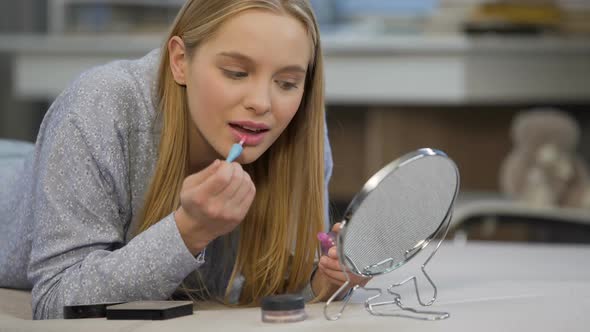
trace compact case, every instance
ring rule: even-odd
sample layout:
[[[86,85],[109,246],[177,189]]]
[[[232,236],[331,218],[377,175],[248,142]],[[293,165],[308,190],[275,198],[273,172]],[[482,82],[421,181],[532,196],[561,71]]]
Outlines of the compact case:
[[[109,306],[106,309],[106,318],[112,320],[162,320],[189,315],[192,315],[193,311],[193,301],[137,301],[135,302],[131,302]]]
[[[121,304],[123,302],[115,302],[113,303],[87,304],[88,305],[72,305],[63,307],[64,313],[64,319],[70,319],[93,318],[102,318],[106,317],[106,308],[111,305]]]

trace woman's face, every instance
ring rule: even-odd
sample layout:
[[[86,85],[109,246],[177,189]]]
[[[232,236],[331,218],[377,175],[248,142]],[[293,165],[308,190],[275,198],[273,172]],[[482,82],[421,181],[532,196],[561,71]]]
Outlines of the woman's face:
[[[241,163],[251,163],[260,157],[282,133],[297,111],[302,99],[307,68],[311,54],[308,34],[304,26],[293,17],[260,10],[248,10],[230,19],[223,24],[212,39],[201,45],[191,57],[185,56],[184,77],[187,91],[190,114],[194,125],[191,131],[191,151],[196,147],[202,153],[214,155],[196,157],[209,159],[225,157],[233,144],[245,138],[243,154],[236,160]]]

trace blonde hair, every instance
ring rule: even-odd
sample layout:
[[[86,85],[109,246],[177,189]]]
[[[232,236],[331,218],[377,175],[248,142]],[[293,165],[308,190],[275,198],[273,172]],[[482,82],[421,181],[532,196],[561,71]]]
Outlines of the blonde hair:
[[[256,161],[243,167],[253,179],[257,192],[253,203],[245,219],[240,226],[237,256],[225,295],[225,302],[229,302],[229,292],[238,273],[245,277],[239,301],[239,305],[256,305],[264,295],[299,292],[309,281],[318,248],[316,234],[324,228],[324,85],[322,56],[317,24],[309,3],[304,0],[188,0],[177,16],[167,39],[177,36],[182,38],[190,56],[202,43],[210,39],[225,21],[235,15],[249,9],[261,9],[289,15],[297,19],[307,28],[312,49],[312,55],[306,78],[305,89],[299,109],[289,125],[272,146]],[[159,148],[159,156],[151,183],[147,193],[139,232],[144,231],[179,207],[179,195],[183,180],[188,175],[189,117],[185,87],[175,83],[170,68],[168,47],[163,46],[158,78],[158,93],[163,124]]]

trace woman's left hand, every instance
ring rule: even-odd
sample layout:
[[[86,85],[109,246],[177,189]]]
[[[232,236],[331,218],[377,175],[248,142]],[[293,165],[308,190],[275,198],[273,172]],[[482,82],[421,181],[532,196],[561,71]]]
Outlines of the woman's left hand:
[[[314,277],[316,280],[312,281],[312,288],[315,281],[316,285],[319,281],[323,287],[330,287],[330,295],[343,285],[348,279],[350,283],[346,290],[347,291],[356,285],[365,286],[371,278],[363,277],[354,274],[346,267],[347,273],[344,272],[339,262],[337,246],[336,245],[329,248],[328,255],[321,256],[318,267],[318,269]],[[336,233],[340,232],[340,223],[338,223],[333,226],[332,231]],[[347,294],[346,292],[342,292],[341,295]],[[317,295],[320,292],[316,292]]]

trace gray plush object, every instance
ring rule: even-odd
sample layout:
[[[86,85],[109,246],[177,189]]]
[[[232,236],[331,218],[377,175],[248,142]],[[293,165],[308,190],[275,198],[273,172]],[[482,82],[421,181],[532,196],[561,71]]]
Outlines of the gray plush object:
[[[503,193],[517,200],[522,201],[532,206],[543,207],[557,206],[562,207],[590,208],[590,178],[587,166],[576,151],[580,135],[580,129],[576,121],[568,113],[554,109],[536,109],[519,113],[513,121],[511,132],[513,143],[513,149],[501,166],[500,175],[500,186]]]

